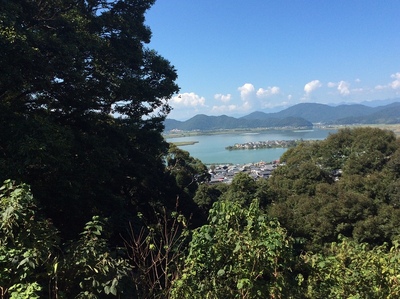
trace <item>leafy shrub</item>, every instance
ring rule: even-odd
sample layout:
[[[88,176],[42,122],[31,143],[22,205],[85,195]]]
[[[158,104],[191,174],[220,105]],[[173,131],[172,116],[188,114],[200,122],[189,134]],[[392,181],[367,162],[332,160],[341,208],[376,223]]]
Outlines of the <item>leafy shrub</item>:
[[[286,235],[285,230],[275,221],[270,220],[260,209],[258,200],[254,200],[247,208],[234,201],[219,201],[214,204],[209,215],[209,223],[195,230],[189,246],[189,253],[185,262],[185,267],[181,276],[174,284],[172,298],[290,298],[293,288],[289,287],[291,274],[292,252],[292,239]]]

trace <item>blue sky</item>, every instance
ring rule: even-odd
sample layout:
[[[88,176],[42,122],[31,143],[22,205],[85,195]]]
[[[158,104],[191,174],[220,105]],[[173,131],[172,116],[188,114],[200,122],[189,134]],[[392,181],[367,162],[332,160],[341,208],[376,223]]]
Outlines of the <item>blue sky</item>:
[[[169,100],[173,110],[168,118],[185,120],[197,114],[238,116],[248,114],[254,111],[277,111],[304,101],[328,104],[351,103],[400,98],[400,0],[372,1],[300,0],[157,0],[146,15],[146,23],[153,33],[151,42],[148,46],[170,61],[177,68],[180,93]]]

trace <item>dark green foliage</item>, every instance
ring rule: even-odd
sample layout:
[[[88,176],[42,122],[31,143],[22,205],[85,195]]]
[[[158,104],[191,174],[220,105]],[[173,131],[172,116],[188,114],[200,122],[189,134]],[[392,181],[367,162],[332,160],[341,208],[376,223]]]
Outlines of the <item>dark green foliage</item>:
[[[204,215],[208,215],[208,210],[212,207],[213,203],[217,201],[222,194],[228,189],[228,185],[224,184],[208,185],[210,184],[201,184],[198,188],[194,197],[193,200],[198,206],[204,214]]]
[[[107,236],[104,231],[105,224],[98,216],[94,216],[91,221],[86,224],[79,240],[68,245],[63,256],[59,257],[54,265],[54,292],[60,290],[60,294],[65,294],[65,298],[103,298],[125,294],[129,297],[129,291],[133,289],[127,285],[129,275],[132,269],[127,260],[118,255],[118,251],[112,250],[108,247],[107,241]]]
[[[0,228],[0,284],[1,298],[106,298],[108,294],[113,295],[121,294],[121,284],[131,270],[129,263],[108,246],[104,232],[105,223],[96,217],[86,224],[79,240],[62,244],[57,231],[49,220],[43,218],[27,185],[16,185],[8,180],[0,189],[0,216],[2,220]],[[125,287],[125,292],[130,289]]]
[[[51,218],[65,239],[76,238],[83,225],[94,215],[108,216],[117,229],[115,235],[124,230],[123,225],[139,210],[146,210],[150,206],[164,200],[165,185],[159,182],[164,180],[164,157],[169,147],[161,135],[164,119],[170,110],[167,99],[178,91],[176,71],[167,60],[145,46],[150,40],[151,32],[144,24],[144,13],[153,4],[154,0],[78,1],[2,1],[0,15],[0,70],[0,180],[11,178],[29,184],[47,216]]]
[[[272,193],[269,189],[268,180],[264,179],[260,179],[256,181],[246,173],[239,173],[235,175],[231,184],[221,183],[211,185],[207,184],[201,184],[198,189],[193,199],[207,219],[208,213],[214,203],[220,200],[224,200],[233,201],[244,206],[248,206],[256,198],[260,203],[260,208],[265,209],[273,200]]]
[[[46,289],[46,285],[51,276],[51,268],[52,262],[55,258],[54,252],[58,242],[58,233],[50,221],[42,218],[37,214],[37,207],[32,195],[27,185],[22,185],[16,186],[8,179],[0,189],[0,215],[1,219],[0,232],[0,284],[1,298],[40,298],[43,293]]]
[[[180,189],[185,190],[190,195],[194,195],[194,193],[197,189],[197,185],[208,182],[210,178],[207,167],[198,159],[191,157],[188,152],[180,149],[176,146],[170,143],[168,154],[166,158],[167,166],[167,170],[170,174],[174,176],[177,184]]]
[[[333,180],[329,171],[320,167],[320,162],[316,155],[319,150],[319,143],[302,143],[299,145],[290,149],[282,155],[281,160],[284,164],[284,165],[275,170],[269,181],[271,190],[274,194],[274,201],[280,201],[285,199],[292,195],[305,195],[312,196],[315,194],[317,184],[322,183],[331,183]]]
[[[276,203],[269,208],[270,215],[276,216],[287,229],[296,237],[308,239],[307,248],[321,249],[325,243],[335,241],[339,234],[353,238],[358,241],[379,244],[390,242],[398,235],[398,231],[392,225],[398,221],[398,197],[397,154],[399,143],[392,132],[371,128],[342,129],[336,134],[332,134],[325,140],[312,145],[301,145],[289,150],[281,157],[286,164],[278,168],[269,181],[270,189],[275,195]]]
[[[387,164],[387,169],[391,172],[389,173],[393,174],[396,179],[400,178],[400,139],[397,139],[395,146],[396,150],[391,156],[390,159]]]
[[[226,200],[234,201],[241,205],[246,206],[250,204],[255,198],[255,194],[257,189],[257,185],[253,178],[252,178],[246,173],[239,173],[234,176],[231,184],[229,186],[228,190],[224,193],[223,198]]]
[[[208,183],[210,179],[210,175],[207,168],[201,161],[190,156],[188,152],[180,149],[176,145],[170,144],[168,155],[166,155],[166,173],[168,176],[165,181],[169,190],[170,197],[178,200],[179,204],[179,208],[187,218],[191,218],[192,224],[196,227],[203,224],[206,220],[205,211],[201,203],[197,203],[194,199],[199,185]]]
[[[393,298],[398,298],[400,295],[400,283],[398,279],[400,273],[399,269],[400,255],[398,243],[390,248],[385,244],[371,249],[369,245],[365,243],[358,243],[341,237],[340,243],[332,243],[325,254],[307,254],[303,256],[305,263],[311,267],[311,271],[306,281],[307,285],[307,289],[305,293],[305,298]]]
[[[0,66],[3,71],[0,79],[0,93],[2,104],[11,106],[16,110],[23,112],[29,109],[50,111],[58,117],[74,118],[84,116],[89,110],[108,114],[112,109],[137,121],[144,115],[150,115],[156,107],[162,108],[162,112],[168,112],[168,105],[164,105],[163,100],[178,90],[173,82],[176,78],[176,73],[169,63],[153,51],[145,48],[144,44],[150,41],[151,32],[144,24],[144,13],[154,2],[153,0],[103,1],[96,0],[88,2],[64,1],[54,1],[50,3],[38,1],[3,1],[1,15],[2,25]]]
[[[388,159],[394,152],[398,146],[394,132],[382,130],[375,128],[359,128],[351,129],[347,128],[341,130],[336,134],[331,134],[321,145],[320,157],[322,166],[329,169],[342,169],[348,174],[358,173],[362,174],[377,170],[381,170],[382,165],[386,163]]]
[[[234,200],[218,200],[210,211],[208,224],[195,230],[189,246],[189,253],[185,261],[185,266],[183,272],[173,285],[172,298],[297,298],[294,277],[291,273],[291,268],[294,264],[292,253],[292,239],[286,235],[285,230],[276,222],[269,219],[262,211],[257,200],[252,201],[247,207]]]

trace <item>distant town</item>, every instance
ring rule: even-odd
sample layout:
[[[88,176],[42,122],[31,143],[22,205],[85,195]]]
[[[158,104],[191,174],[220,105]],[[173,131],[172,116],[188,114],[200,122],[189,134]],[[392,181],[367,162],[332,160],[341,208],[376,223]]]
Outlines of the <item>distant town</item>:
[[[305,141],[301,140],[270,140],[254,142],[238,143],[234,144],[236,145],[226,147],[227,150],[239,150],[254,149],[275,148],[286,148],[293,147],[300,143]]]
[[[246,173],[255,180],[263,178],[269,178],[275,168],[279,165],[279,161],[267,162],[262,161],[257,163],[250,163],[242,165],[232,165],[228,164],[214,165],[209,166],[209,172],[211,176],[210,184],[223,183],[231,183],[235,175],[242,172]]]

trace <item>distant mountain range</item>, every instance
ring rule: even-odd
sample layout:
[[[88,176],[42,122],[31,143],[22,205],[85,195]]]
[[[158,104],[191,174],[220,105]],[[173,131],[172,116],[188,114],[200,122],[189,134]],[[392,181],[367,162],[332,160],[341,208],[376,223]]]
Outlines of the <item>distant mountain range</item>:
[[[310,128],[316,123],[330,125],[339,124],[343,125],[348,124],[393,124],[400,123],[400,102],[395,102],[387,105],[374,107],[358,104],[350,104],[335,106],[313,103],[304,103],[298,104],[276,113],[268,113],[257,111],[245,116],[238,118],[230,117],[225,115],[217,116],[209,116],[202,114],[197,115],[186,121],[180,121],[172,119],[166,119],[164,123],[166,132],[175,129],[187,131],[198,130],[204,131],[206,130],[260,128],[280,128],[284,127],[299,128]]]

